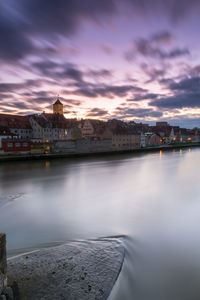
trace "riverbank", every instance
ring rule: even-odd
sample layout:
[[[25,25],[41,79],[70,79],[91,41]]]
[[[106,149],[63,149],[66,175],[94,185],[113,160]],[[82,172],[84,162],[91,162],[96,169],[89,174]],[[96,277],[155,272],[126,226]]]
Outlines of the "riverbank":
[[[12,161],[29,160],[46,160],[66,158],[91,157],[106,155],[114,155],[132,153],[141,153],[150,152],[165,151],[169,151],[175,149],[189,148],[196,147],[200,147],[200,143],[190,143],[186,144],[164,145],[163,146],[134,149],[128,150],[113,151],[101,152],[71,153],[43,154],[22,154],[18,155],[14,154],[6,155],[0,155],[0,162]]]
[[[13,257],[8,259],[8,282],[9,286],[13,286],[13,282],[17,284],[20,297],[20,300],[57,299],[57,300],[66,299],[74,300],[78,299],[87,300],[103,300],[107,299],[116,281],[121,270],[124,259],[124,248],[121,240],[114,238],[107,238],[103,239],[82,241],[75,241],[66,243],[66,244],[50,248],[41,249]]]

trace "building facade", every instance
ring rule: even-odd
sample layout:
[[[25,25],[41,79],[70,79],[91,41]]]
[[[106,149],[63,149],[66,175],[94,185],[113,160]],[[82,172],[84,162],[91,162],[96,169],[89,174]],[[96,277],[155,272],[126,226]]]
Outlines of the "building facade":
[[[31,142],[29,140],[17,139],[2,139],[2,148],[5,153],[30,153],[31,147]]]
[[[63,115],[63,104],[61,103],[59,99],[57,99],[55,103],[53,105],[53,112],[54,114],[58,114]]]
[[[31,126],[29,120],[28,116],[22,116],[6,114],[0,114],[0,126],[2,126],[9,129],[10,133],[16,136],[18,136],[18,138],[27,139],[31,139],[33,134],[33,131]]]

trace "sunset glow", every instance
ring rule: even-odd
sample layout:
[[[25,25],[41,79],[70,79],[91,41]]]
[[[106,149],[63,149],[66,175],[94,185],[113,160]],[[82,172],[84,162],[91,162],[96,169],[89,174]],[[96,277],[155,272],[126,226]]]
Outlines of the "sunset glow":
[[[0,2],[0,62],[1,66],[0,81],[0,113],[18,114],[22,115],[52,111],[52,105],[58,94],[64,105],[64,114],[66,118],[97,118],[105,120],[115,118],[140,122],[153,123],[158,120],[163,120],[175,125],[190,127],[200,127],[200,71],[199,20],[200,5],[199,1],[171,0],[164,2],[160,0],[156,1],[116,0],[78,0],[74,1],[34,0],[8,0]]]

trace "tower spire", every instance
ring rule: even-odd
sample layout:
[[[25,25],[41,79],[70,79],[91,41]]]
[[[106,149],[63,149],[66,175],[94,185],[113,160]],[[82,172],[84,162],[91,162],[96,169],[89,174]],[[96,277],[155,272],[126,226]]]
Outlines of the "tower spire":
[[[59,97],[59,93],[57,96],[57,99],[53,105],[53,112],[54,114],[58,114],[63,115],[63,105],[60,100]]]

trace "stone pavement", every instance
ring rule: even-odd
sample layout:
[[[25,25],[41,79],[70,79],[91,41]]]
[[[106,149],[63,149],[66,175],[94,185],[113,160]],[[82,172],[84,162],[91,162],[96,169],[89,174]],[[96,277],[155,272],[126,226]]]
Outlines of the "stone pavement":
[[[105,238],[105,239],[69,242],[59,246],[37,250],[31,252],[27,254],[21,255],[8,259],[8,275],[9,285],[13,287],[13,282],[18,285],[20,300],[103,300],[107,299],[120,272],[124,258],[124,248],[121,240],[114,238]]]

